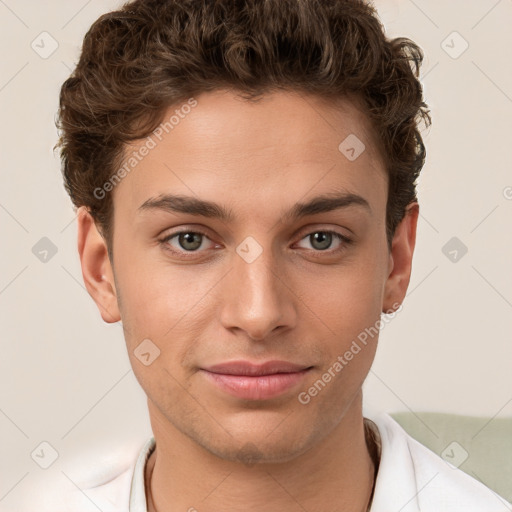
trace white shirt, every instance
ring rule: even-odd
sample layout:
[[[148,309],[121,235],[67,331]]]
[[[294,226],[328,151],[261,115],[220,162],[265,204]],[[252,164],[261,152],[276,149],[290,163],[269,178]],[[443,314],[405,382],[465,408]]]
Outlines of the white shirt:
[[[377,425],[381,440],[381,456],[372,505],[371,512],[512,512],[512,505],[475,479],[451,465],[407,434],[398,423],[385,413],[369,417]],[[145,464],[155,446],[155,441],[152,436],[146,442],[135,460],[120,474],[108,482],[86,489],[78,490],[72,495],[61,498],[66,506],[53,508],[51,512],[82,512],[99,509],[103,512],[147,512],[144,482]]]

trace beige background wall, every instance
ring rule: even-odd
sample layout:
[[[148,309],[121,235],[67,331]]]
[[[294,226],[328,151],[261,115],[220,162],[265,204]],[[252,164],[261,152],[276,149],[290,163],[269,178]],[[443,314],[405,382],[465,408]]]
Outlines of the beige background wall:
[[[64,486],[83,481],[88,469],[112,457],[129,457],[150,432],[144,396],[130,369],[120,325],[105,325],[82,283],[76,244],[76,224],[71,204],[62,187],[58,157],[51,152],[57,136],[54,124],[59,88],[72,69],[85,31],[99,15],[121,4],[117,1],[1,0],[0,5],[0,122],[0,218],[2,249],[0,253],[1,382],[0,423],[2,454],[0,461],[0,511],[17,510],[21,499],[43,474],[60,472]],[[402,312],[382,330],[378,356],[366,384],[366,406],[380,410],[440,411],[474,415],[503,416],[512,415],[512,141],[512,30],[512,2],[508,0],[378,0],[376,4],[389,36],[405,35],[417,41],[426,53],[422,76],[426,98],[432,110],[433,126],[425,135],[428,157],[419,186],[421,214],[411,285]],[[44,470],[29,455],[45,440],[60,454],[51,468]],[[32,250],[46,236],[58,252],[42,263]],[[453,236],[467,247],[467,254],[453,262],[453,246],[443,249]],[[83,455],[83,470],[71,469],[70,463],[79,454]]]

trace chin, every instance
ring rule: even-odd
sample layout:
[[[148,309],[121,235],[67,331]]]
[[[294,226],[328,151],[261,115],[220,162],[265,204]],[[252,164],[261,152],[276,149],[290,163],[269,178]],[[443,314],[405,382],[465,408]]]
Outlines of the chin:
[[[228,438],[207,439],[197,440],[205,449],[215,456],[227,461],[241,463],[245,465],[285,463],[296,458],[304,453],[314,444],[316,436],[312,435],[305,439],[302,431],[300,437],[291,432],[281,431],[277,434],[275,433],[268,434],[268,429],[258,432],[239,432]]]

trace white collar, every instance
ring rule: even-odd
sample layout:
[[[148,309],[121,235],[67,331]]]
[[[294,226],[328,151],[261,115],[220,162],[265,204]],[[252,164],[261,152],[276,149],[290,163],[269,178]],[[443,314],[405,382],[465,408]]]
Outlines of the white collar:
[[[150,437],[146,442],[139,454],[136,462],[131,483],[129,503],[129,512],[147,512],[147,508],[145,488],[145,468],[148,458],[154,450],[156,445],[154,437]]]
[[[378,426],[381,442],[381,455],[372,504],[369,512],[512,512],[512,506],[485,486],[462,471],[451,466],[440,457],[409,436],[396,421],[386,413],[374,414],[364,414]],[[155,447],[155,440],[152,436],[146,442],[139,454],[134,469],[131,483],[129,503],[129,512],[147,512],[144,480],[146,463]]]

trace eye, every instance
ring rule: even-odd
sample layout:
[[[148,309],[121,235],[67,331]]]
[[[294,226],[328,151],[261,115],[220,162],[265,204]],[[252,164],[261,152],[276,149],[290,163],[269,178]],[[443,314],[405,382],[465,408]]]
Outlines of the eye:
[[[190,253],[199,252],[201,248],[205,249],[205,240],[209,240],[206,234],[201,232],[188,230],[190,231],[181,231],[168,235],[159,241],[165,249],[179,255]]]
[[[309,241],[313,249],[318,252],[324,251],[331,252],[336,252],[344,249],[346,245],[350,244],[352,240],[338,232],[327,230],[319,230],[309,234],[302,239],[301,242],[305,240]],[[333,250],[331,248],[333,241],[337,241],[337,245]]]
[[[194,253],[204,253],[208,246],[207,240],[211,242],[210,248],[218,247],[206,234],[200,231],[186,230],[182,230],[168,235],[159,241],[164,249],[179,257],[185,258],[190,257],[194,257]],[[301,239],[299,243],[309,242],[310,247],[302,247],[317,253],[325,252],[331,254],[343,251],[348,245],[352,243],[351,239],[335,231],[329,230],[318,230],[310,233]],[[333,242],[337,245],[332,249]]]

